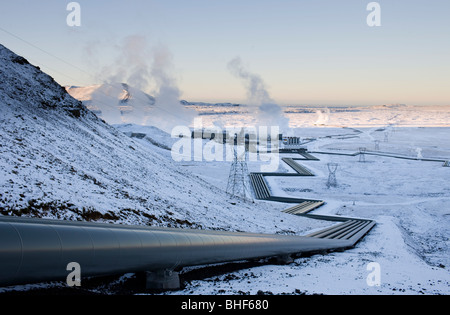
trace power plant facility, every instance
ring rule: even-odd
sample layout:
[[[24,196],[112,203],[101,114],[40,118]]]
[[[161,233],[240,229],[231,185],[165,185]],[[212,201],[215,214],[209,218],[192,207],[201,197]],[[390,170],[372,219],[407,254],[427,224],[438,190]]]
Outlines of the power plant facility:
[[[246,145],[253,140],[258,141],[262,140],[258,136],[256,132],[249,132],[243,128],[240,130],[236,130],[230,133],[229,129],[221,132],[210,130],[205,129],[199,130],[193,130],[191,133],[191,137],[194,139],[215,140],[221,141],[225,144],[234,142],[236,145],[239,141],[244,142],[244,138]],[[268,142],[272,141],[270,132],[264,139]],[[278,134],[277,138],[278,142],[283,140],[283,134]]]
[[[300,148],[301,144],[302,146],[302,142],[301,138],[297,137],[282,137],[282,143],[283,147],[288,148]]]

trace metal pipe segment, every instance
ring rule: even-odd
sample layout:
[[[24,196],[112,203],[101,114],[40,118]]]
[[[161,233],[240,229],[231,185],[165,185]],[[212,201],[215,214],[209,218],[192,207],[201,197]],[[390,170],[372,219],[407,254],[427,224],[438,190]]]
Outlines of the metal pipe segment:
[[[51,220],[7,217],[0,217],[0,285],[5,286],[50,281],[64,281],[69,273],[66,269],[69,263],[74,262],[80,264],[82,277],[145,271],[173,270],[178,267],[182,267],[293,254],[312,251],[344,248],[352,245],[348,240],[323,239],[299,236],[274,235],[197,230],[160,228]]]

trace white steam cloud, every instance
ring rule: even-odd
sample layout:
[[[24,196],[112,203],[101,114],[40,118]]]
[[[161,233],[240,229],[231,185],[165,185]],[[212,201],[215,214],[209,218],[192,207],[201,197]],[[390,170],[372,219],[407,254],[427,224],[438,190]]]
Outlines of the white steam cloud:
[[[170,133],[173,127],[180,125],[189,126],[197,115],[195,111],[187,109],[180,103],[181,93],[174,78],[171,74],[172,70],[172,57],[168,49],[161,45],[150,48],[148,41],[144,36],[127,36],[119,45],[115,45],[114,49],[119,53],[113,64],[101,68],[99,76],[103,78],[104,84],[92,94],[92,105],[101,109],[103,119],[112,124],[129,123],[154,126]],[[154,94],[154,98],[150,94]]]
[[[104,67],[100,72],[100,76],[108,83],[126,83],[137,89],[144,90],[148,89],[152,78],[151,77],[150,62],[152,59],[152,53],[148,46],[148,43],[145,37],[137,35],[132,35],[124,38],[119,45],[114,45],[114,48],[119,54],[112,64]]]
[[[321,109],[317,110],[316,113],[319,116],[314,124],[317,125],[327,125],[329,121],[331,112],[329,108],[327,108],[323,110]]]
[[[172,65],[172,56],[166,47],[158,46],[154,50],[151,74],[156,83],[158,91],[155,96],[156,100],[155,106],[156,108],[154,117],[152,117],[152,122],[156,117],[159,128],[166,131],[172,130],[176,126],[189,126],[193,121],[197,114],[194,110],[188,109],[180,103],[180,99],[181,93],[173,76],[170,74]]]
[[[284,116],[283,109],[271,98],[269,93],[266,88],[265,83],[259,75],[251,73],[243,66],[241,58],[237,57],[228,63],[228,69],[233,75],[243,80],[246,86],[247,92],[248,103],[256,108],[256,118],[259,126],[278,126],[281,131],[286,131],[289,127],[289,119]]]
[[[418,147],[417,147],[415,151],[416,151],[417,155],[417,159],[423,159],[422,150],[422,148]]]

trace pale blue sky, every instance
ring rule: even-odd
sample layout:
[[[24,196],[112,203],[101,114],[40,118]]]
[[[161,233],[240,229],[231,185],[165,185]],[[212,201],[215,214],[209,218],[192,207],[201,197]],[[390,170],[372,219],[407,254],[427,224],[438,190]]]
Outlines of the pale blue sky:
[[[75,66],[71,66],[39,50],[0,30],[0,43],[25,57],[51,75],[62,85],[87,85],[100,82],[103,68],[111,64],[118,55],[117,48],[128,35],[145,36],[150,47],[164,45],[172,53],[173,73],[185,99],[211,101],[245,101],[246,94],[242,82],[228,71],[227,63],[238,55],[252,72],[259,74],[264,80],[273,99],[280,103],[313,104],[376,104],[393,103],[450,105],[450,0],[402,0],[378,1],[382,10],[382,26],[370,28],[366,23],[368,0],[299,0],[295,1],[255,0],[170,0],[158,1],[140,0],[120,1],[92,0],[78,1],[81,6],[81,27],[69,27],[66,23],[68,0],[18,0],[10,1],[0,0],[0,27]]]

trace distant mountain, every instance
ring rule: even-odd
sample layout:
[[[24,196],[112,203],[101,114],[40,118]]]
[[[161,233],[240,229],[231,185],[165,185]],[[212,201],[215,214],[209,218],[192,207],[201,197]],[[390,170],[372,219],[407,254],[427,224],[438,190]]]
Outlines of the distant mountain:
[[[155,98],[140,90],[132,87],[124,83],[110,83],[84,87],[70,86],[65,87],[66,91],[77,100],[82,101],[85,106],[101,118],[112,124],[127,123],[144,124],[147,117],[148,118],[152,109],[155,104]]]
[[[190,102],[185,100],[181,100],[180,103],[186,106],[211,106],[230,107],[235,107],[244,106],[240,104],[225,102],[227,103],[215,103],[197,102]]]

